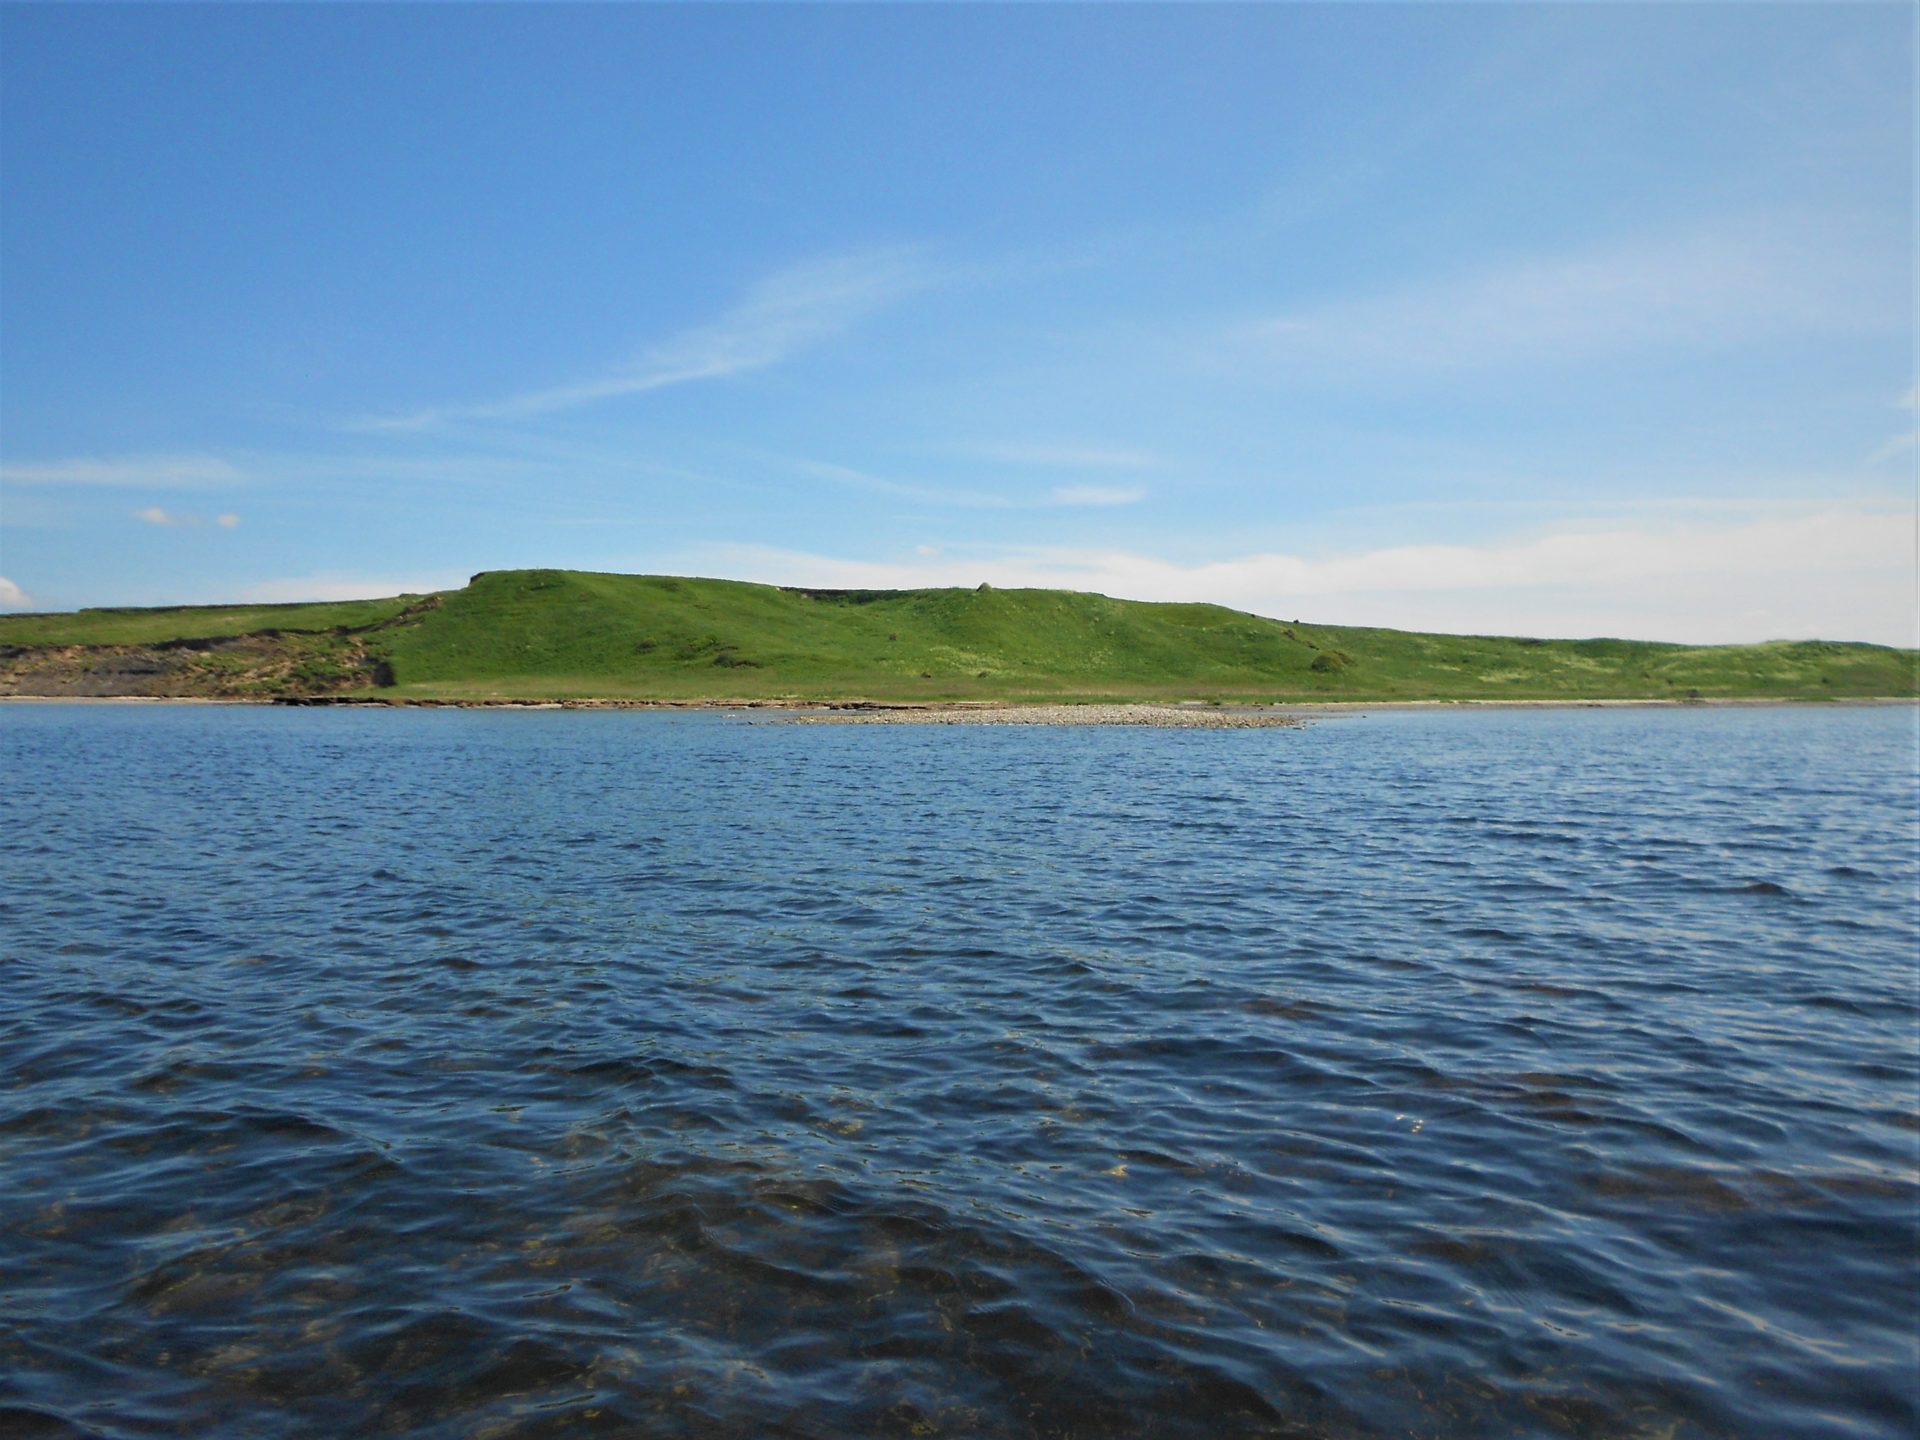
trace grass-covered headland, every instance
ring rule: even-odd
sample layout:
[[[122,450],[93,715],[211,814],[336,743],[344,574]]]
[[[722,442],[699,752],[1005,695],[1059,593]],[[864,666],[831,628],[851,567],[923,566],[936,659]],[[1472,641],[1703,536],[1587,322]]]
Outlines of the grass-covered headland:
[[[1574,641],[1448,635],[1277,621],[1206,604],[1153,604],[1057,590],[826,591],[702,579],[529,570],[479,574],[463,589],[425,596],[302,605],[120,609],[0,616],[0,694],[193,696],[264,699],[346,695],[389,700],[938,701],[1187,700],[1253,702],[1913,697],[1920,693],[1920,652],[1860,643],[1807,641],[1708,647],[1601,639]]]

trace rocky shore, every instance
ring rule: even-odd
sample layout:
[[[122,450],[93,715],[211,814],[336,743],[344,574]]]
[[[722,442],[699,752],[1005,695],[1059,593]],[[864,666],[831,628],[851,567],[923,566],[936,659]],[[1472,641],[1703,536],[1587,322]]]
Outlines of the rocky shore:
[[[816,713],[800,713],[785,717],[786,723],[841,724],[1015,725],[1083,726],[1088,725],[1126,725],[1162,728],[1227,729],[1299,727],[1306,722],[1298,715],[1263,710],[1151,704],[1044,704],[1011,706],[963,705],[935,708],[865,708]]]

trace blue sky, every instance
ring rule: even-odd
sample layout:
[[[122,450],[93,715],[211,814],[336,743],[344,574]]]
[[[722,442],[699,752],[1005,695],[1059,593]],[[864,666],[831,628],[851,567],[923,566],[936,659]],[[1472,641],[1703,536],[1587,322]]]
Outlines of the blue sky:
[[[1051,584],[1148,599],[1206,599],[1285,618],[1444,630],[1718,641],[1811,636],[1916,643],[1912,11],[1906,6],[44,6],[5,4],[0,28],[0,608],[351,596],[457,585],[475,570],[538,565],[826,584]]]

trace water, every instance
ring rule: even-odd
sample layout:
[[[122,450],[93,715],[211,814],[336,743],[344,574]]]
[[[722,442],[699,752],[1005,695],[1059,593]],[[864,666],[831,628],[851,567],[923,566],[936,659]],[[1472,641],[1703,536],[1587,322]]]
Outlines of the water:
[[[321,1436],[1911,1436],[1916,1424],[1916,806],[1911,708],[1385,714],[1247,732],[798,727],[699,715],[0,707],[0,1431],[14,1434]]]

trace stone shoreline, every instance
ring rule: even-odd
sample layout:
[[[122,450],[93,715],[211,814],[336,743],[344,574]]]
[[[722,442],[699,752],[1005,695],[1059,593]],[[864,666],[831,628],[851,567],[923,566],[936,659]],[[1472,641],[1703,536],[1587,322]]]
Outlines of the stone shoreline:
[[[1042,726],[1130,725],[1163,728],[1227,729],[1300,727],[1306,723],[1300,715],[1263,710],[1147,704],[1037,705],[843,710],[823,713],[796,713],[781,717],[781,723],[830,724],[1011,725]]]
[[[1899,706],[1920,705],[1913,697],[1841,697],[1816,700],[1796,697],[1604,698],[1355,700],[1294,700],[1272,704],[1176,702],[1035,703],[995,701],[908,701],[757,699],[563,698],[389,696],[361,693],[260,697],[161,695],[28,694],[0,691],[0,704],[262,706],[377,709],[628,710],[723,713],[773,723],[1089,725],[1125,724],[1171,728],[1258,728],[1297,725],[1315,717],[1399,711],[1490,711],[1532,709],[1666,709]]]

